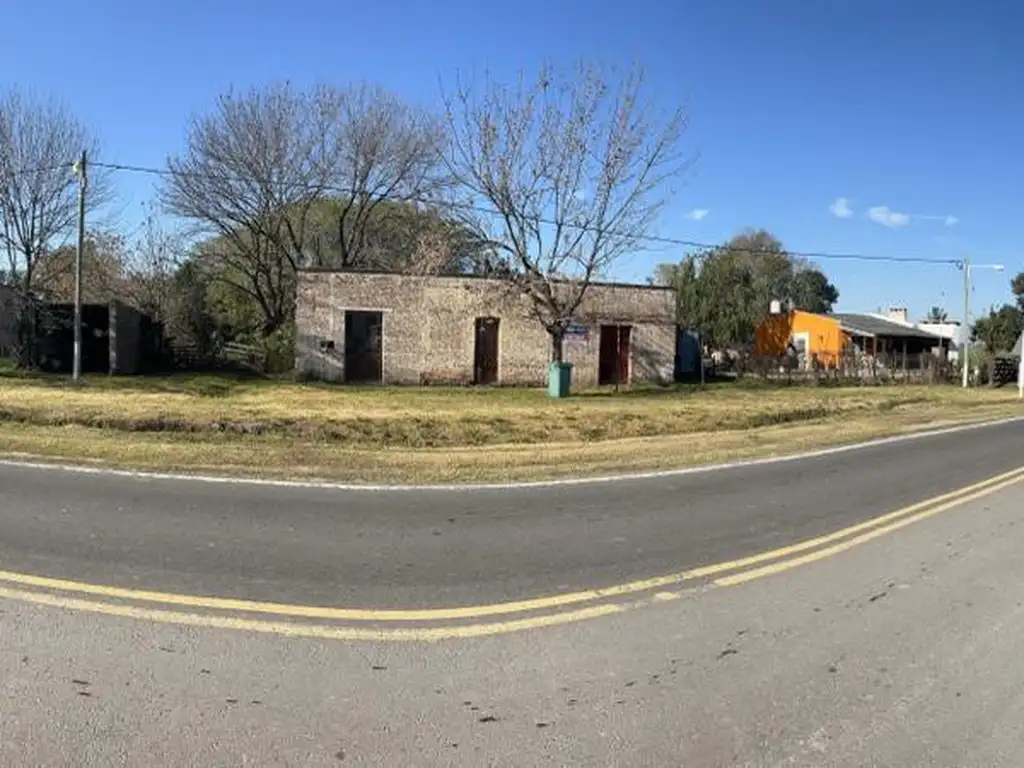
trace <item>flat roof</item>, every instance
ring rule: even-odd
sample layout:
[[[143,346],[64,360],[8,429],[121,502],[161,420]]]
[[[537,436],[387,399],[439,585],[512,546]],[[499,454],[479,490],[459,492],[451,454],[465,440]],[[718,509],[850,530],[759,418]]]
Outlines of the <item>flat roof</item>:
[[[468,274],[410,275],[383,270],[365,269],[354,269],[323,267],[302,267],[296,271],[300,273],[362,275],[388,276],[398,278],[460,279],[501,281],[505,278],[495,276]],[[670,291],[675,292],[675,287],[644,283],[614,282],[593,280],[588,284],[591,286]],[[553,279],[552,282],[573,282],[567,279]]]

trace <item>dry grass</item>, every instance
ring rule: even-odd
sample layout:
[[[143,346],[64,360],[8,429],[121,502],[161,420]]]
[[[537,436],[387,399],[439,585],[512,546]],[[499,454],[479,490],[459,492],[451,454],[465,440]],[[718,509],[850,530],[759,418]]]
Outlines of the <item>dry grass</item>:
[[[1005,390],[964,391],[950,387],[851,388],[778,388],[718,385],[699,391],[693,388],[585,393],[564,401],[551,401],[537,390],[355,389],[203,376],[138,379],[95,378],[76,388],[58,380],[0,377],[0,452],[42,458],[100,462],[135,467],[359,481],[413,482],[507,480],[653,469],[793,451],[896,433],[926,426],[984,420],[1020,412],[1015,393]]]

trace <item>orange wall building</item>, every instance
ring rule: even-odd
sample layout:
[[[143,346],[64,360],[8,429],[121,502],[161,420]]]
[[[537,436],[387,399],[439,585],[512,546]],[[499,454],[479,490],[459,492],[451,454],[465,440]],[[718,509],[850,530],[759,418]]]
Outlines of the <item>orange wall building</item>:
[[[755,354],[759,356],[786,356],[792,347],[798,354],[807,354],[807,359],[816,358],[820,364],[827,366],[835,365],[850,342],[849,336],[842,328],[839,321],[835,317],[800,311],[771,315],[764,320],[755,332]]]
[[[913,356],[928,352],[941,352],[949,345],[936,334],[918,328],[908,323],[871,315],[843,313],[828,315],[799,311],[769,315],[755,331],[754,355],[769,357],[780,357],[793,353],[805,355],[808,366],[813,359],[820,365],[830,367],[837,365],[842,355],[851,352],[871,356],[885,355],[902,357],[905,368],[908,354]]]

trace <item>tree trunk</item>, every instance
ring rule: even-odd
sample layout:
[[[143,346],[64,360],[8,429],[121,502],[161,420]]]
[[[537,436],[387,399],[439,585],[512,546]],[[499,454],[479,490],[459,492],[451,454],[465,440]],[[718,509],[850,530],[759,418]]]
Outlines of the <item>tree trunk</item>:
[[[551,362],[560,363],[564,362],[563,346],[565,331],[559,328],[549,331],[551,338]]]

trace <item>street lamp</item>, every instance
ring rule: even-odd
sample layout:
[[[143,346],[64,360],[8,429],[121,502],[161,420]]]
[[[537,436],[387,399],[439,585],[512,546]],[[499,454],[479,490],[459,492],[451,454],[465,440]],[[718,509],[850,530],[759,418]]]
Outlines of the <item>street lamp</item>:
[[[962,388],[969,388],[969,364],[968,347],[970,335],[970,297],[972,289],[972,271],[978,269],[989,269],[1000,272],[1006,268],[1001,264],[972,264],[968,256],[962,261],[957,264],[958,268],[962,269],[964,274],[964,321],[962,345]]]

